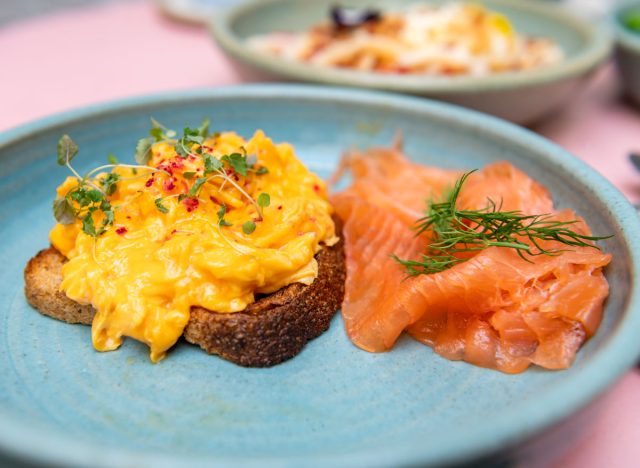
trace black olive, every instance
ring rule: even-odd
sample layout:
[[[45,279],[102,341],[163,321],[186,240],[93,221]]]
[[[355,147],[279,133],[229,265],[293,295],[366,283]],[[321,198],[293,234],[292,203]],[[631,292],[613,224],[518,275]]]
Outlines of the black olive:
[[[369,22],[379,21],[381,17],[381,12],[378,10],[370,8],[362,10],[359,10],[351,8],[344,8],[339,6],[335,6],[330,9],[330,14],[334,27],[338,29],[343,29],[354,28]]]

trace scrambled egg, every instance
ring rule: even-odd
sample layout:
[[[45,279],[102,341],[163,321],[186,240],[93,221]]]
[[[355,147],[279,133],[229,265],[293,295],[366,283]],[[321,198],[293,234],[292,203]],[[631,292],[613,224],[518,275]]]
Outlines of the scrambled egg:
[[[96,237],[84,234],[80,219],[68,225],[57,224],[50,233],[50,241],[69,261],[64,265],[61,289],[70,298],[82,304],[91,304],[97,311],[92,327],[93,345],[99,351],[117,350],[126,335],[149,345],[151,361],[158,362],[180,337],[189,320],[191,307],[198,306],[221,313],[239,312],[255,301],[255,293],[270,293],[294,282],[309,284],[316,278],[318,268],[314,255],[324,246],[337,242],[324,182],[299,162],[290,144],[275,144],[259,130],[248,142],[234,133],[224,133],[203,142],[202,151],[219,159],[225,155],[244,152],[254,162],[246,177],[226,165],[224,171],[230,178],[212,177],[203,184],[197,197],[183,197],[204,172],[203,158],[195,155],[181,157],[170,142],[159,142],[152,145],[149,165],[159,170],[117,167],[112,171],[121,178],[109,199],[115,214],[113,225],[103,234]],[[62,198],[79,184],[77,178],[69,177],[56,191]],[[263,193],[269,194],[270,203],[262,209],[262,218],[254,201]],[[248,220],[256,226],[249,235],[242,227]]]

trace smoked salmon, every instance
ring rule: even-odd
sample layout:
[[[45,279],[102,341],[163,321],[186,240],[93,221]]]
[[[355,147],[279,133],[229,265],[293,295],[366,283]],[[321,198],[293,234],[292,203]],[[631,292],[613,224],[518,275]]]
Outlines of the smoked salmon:
[[[428,201],[440,199],[460,178],[461,172],[427,167],[410,162],[398,149],[384,148],[350,153],[343,159],[336,178],[349,171],[353,181],[348,188],[332,196],[332,202],[339,217],[343,220],[347,266],[346,292],[342,312],[347,334],[354,344],[370,352],[382,352],[391,349],[398,338],[405,331],[443,357],[510,373],[520,373],[532,364],[551,369],[562,369],[570,366],[583,342],[595,333],[601,320],[604,301],[608,295],[608,284],[602,271],[612,257],[591,246],[568,246],[554,240],[538,241],[533,253],[540,248],[557,254],[521,255],[513,248],[492,247],[466,254],[464,261],[440,272],[409,277],[405,268],[393,258],[418,260],[424,255],[431,235],[428,231],[416,236],[416,219],[423,217]],[[507,211],[518,211],[528,215],[550,214],[554,220],[571,223],[571,230],[588,237],[592,234],[585,222],[570,210],[555,211],[550,194],[544,187],[506,161],[490,165],[471,175],[461,191],[456,205],[464,209],[485,209],[490,202]]]

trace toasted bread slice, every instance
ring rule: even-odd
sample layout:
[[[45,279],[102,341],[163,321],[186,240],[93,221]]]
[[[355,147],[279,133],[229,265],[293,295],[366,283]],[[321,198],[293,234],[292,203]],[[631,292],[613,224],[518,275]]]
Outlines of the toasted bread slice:
[[[322,249],[316,256],[319,267],[318,278],[309,286],[295,283],[257,300],[243,311],[235,313],[220,313],[197,307],[192,308],[189,322],[184,331],[184,337],[189,342],[198,345],[210,354],[216,354],[239,365],[250,367],[270,367],[297,355],[308,341],[318,336],[328,329],[331,318],[339,308],[344,296],[345,264],[342,240],[334,246]],[[25,294],[28,302],[43,314],[70,323],[91,324],[95,311],[91,306],[76,303],[59,290],[62,279],[61,268],[67,259],[52,247],[41,251],[29,261],[25,271]]]

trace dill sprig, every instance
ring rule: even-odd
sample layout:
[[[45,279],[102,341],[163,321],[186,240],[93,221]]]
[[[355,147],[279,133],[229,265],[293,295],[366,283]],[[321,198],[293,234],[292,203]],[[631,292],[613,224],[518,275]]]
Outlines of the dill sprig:
[[[570,247],[587,247],[600,249],[592,242],[605,239],[612,236],[590,236],[581,234],[571,229],[578,220],[564,221],[554,220],[551,214],[526,215],[520,211],[502,211],[502,204],[489,199],[487,208],[475,210],[459,210],[456,205],[463,185],[474,170],[462,176],[446,196],[444,201],[439,203],[429,202],[426,216],[418,220],[416,226],[417,236],[429,231],[431,240],[420,260],[403,260],[394,255],[393,258],[405,267],[410,276],[440,272],[467,260],[459,254],[470,253],[492,247],[514,248],[520,257],[527,261],[532,261],[526,256],[557,255],[570,249],[545,248],[540,242],[554,241]]]

